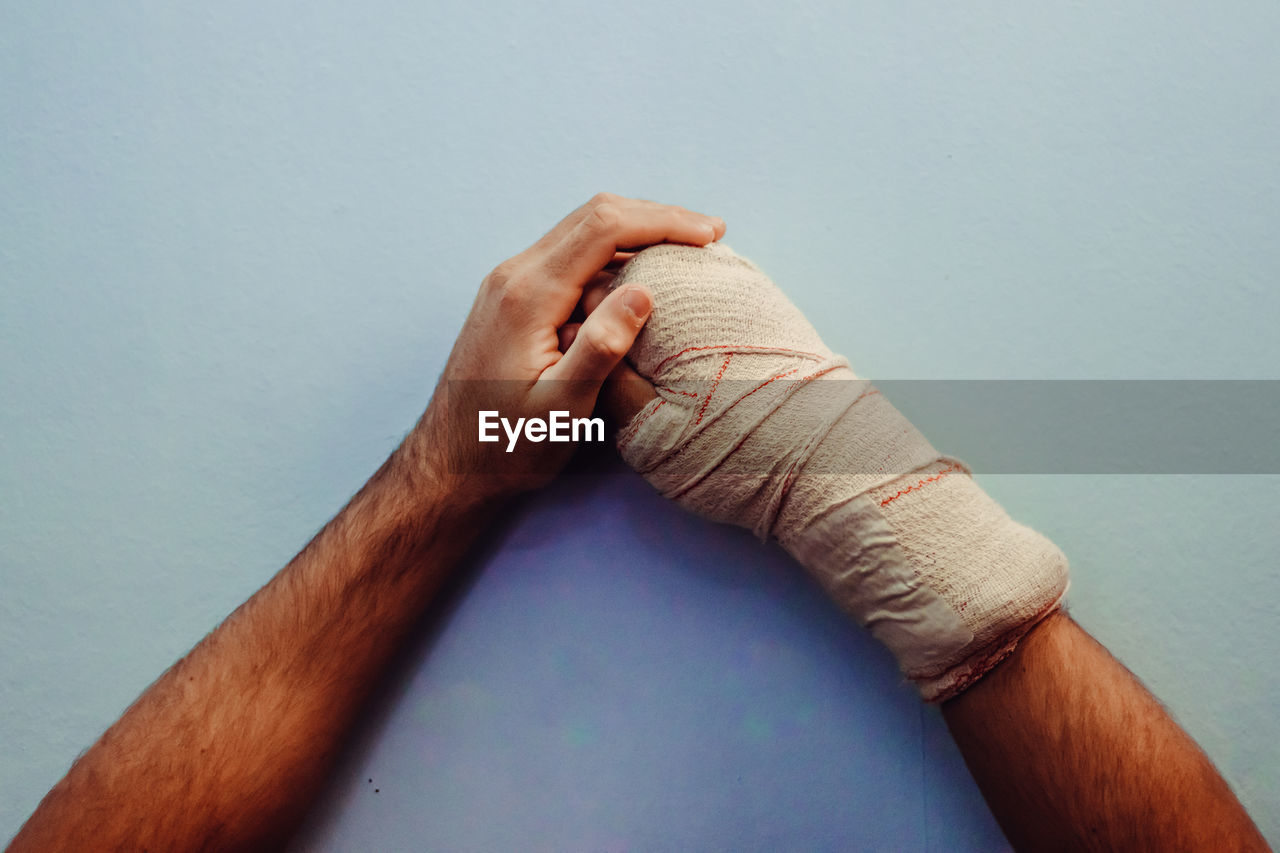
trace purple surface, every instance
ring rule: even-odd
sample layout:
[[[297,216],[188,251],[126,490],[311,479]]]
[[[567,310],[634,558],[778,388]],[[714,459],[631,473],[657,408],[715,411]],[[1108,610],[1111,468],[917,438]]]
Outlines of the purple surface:
[[[294,847],[301,850],[414,849],[483,850],[696,850],[727,849],[990,850],[1007,848],[934,709],[924,707],[899,677],[890,656],[834,607],[779,547],[683,513],[606,455],[594,454],[546,491],[523,503],[479,553],[447,603],[426,621]]]

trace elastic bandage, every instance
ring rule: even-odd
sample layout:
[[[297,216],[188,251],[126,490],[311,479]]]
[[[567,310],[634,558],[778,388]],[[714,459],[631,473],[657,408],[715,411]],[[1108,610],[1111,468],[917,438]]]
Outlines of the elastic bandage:
[[[1016,522],[974,482],[965,463],[939,453],[872,384],[856,376],[845,359],[828,349],[806,318],[756,265],[718,242],[703,248],[663,244],[640,251],[621,268],[614,287],[640,282],[654,294],[654,311],[628,356],[635,369],[654,384],[657,395],[617,436],[622,457],[667,496],[700,515],[752,529],[759,538],[774,537],[813,574],[829,595],[887,646],[927,701],[943,701],[970,685],[1011,652],[1025,632],[1060,605],[1068,584],[1067,559],[1046,537]]]

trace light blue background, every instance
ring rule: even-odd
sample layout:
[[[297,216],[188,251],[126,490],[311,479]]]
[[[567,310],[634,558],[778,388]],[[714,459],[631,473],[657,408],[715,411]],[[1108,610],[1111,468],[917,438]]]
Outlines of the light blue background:
[[[288,560],[379,464],[420,413],[482,276],[599,189],[676,203],[725,217],[729,244],[767,269],[864,376],[887,378],[1279,378],[1280,165],[1280,8],[1259,1],[1214,11],[1186,3],[969,4],[713,3],[581,4],[261,3],[6,4],[0,11],[0,835],[7,839],[71,762],[159,673]],[[890,658],[836,612],[777,550],[679,513],[606,456],[523,505],[476,558],[452,606],[411,645],[298,846],[305,849],[998,849],[1003,843],[940,723],[897,679]],[[1151,686],[1224,771],[1273,844],[1280,842],[1280,698],[1273,669],[1280,656],[1280,477],[982,477],[983,484],[1019,518],[1048,533],[1073,559],[1075,616]]]

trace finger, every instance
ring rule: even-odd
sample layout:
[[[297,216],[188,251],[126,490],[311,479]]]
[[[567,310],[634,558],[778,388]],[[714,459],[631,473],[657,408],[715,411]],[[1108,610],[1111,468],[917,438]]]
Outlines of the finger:
[[[549,251],[543,263],[546,276],[560,285],[580,288],[595,273],[605,268],[618,252],[666,242],[703,246],[715,240],[723,233],[724,225],[719,219],[669,206],[637,206],[619,202],[600,202]]]
[[[606,270],[612,270],[616,271],[636,254],[635,252],[619,251],[614,254],[613,258],[606,266]]]
[[[571,212],[530,247],[530,251],[535,253],[546,250],[560,242],[568,232],[589,215],[594,207],[602,203],[624,203],[636,206],[665,207],[655,202],[644,199],[629,198],[606,192],[600,192]]]
[[[617,365],[602,385],[597,408],[615,425],[621,427],[631,422],[637,414],[657,396],[652,384],[638,373],[624,360]]]
[[[531,253],[540,253],[546,251],[558,243],[589,214],[594,205],[604,202],[621,200],[621,198],[610,193],[598,193],[589,200],[572,211],[532,245],[527,251]]]
[[[561,359],[543,373],[543,378],[601,383],[607,377],[627,353],[652,309],[652,298],[647,289],[637,285],[630,285],[609,294],[579,328],[571,344]]]

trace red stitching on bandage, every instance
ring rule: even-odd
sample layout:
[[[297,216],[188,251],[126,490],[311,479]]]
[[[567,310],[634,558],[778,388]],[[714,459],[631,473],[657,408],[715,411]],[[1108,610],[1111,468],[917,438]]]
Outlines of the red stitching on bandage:
[[[882,500],[879,505],[882,507],[902,496],[918,489],[930,483],[938,481],[950,473],[962,470],[960,466],[953,463],[930,477],[921,480],[915,484],[899,491],[893,495]]]
[[[760,390],[775,380],[784,378],[796,372],[801,369],[798,367],[791,370],[775,376],[765,381],[729,405],[722,414],[726,414],[749,396]],[[730,456],[737,452],[748,436],[744,436],[735,446],[728,455]],[[684,444],[676,449],[671,456],[673,458],[683,452],[690,444]],[[699,414],[698,423],[701,420],[707,404],[705,402]],[[682,391],[678,393],[688,394],[689,396],[698,397],[698,395]],[[708,402],[712,394],[708,394]],[[727,366],[728,358],[725,362]]]
[[[733,352],[726,356],[726,357],[719,370],[708,393],[699,410],[697,418],[695,422],[695,426],[700,423],[711,400],[733,356]]]
[[[781,374],[775,375],[747,393],[740,399],[744,399],[762,389],[772,382],[786,377],[799,371],[801,367],[797,367]]]
[[[655,406],[646,414],[638,420],[632,423],[618,443],[624,444],[632,440],[642,424],[667,402],[665,398],[660,398]]]
[[[749,396],[760,390],[775,380],[783,378],[798,371],[801,368],[797,367],[790,371],[777,375],[762,383],[734,402],[725,410],[726,414]],[[741,437],[727,456],[731,456],[738,451],[750,435],[750,434]],[[677,453],[681,452],[685,448],[680,448]]]
[[[741,351],[761,350],[771,352],[782,352],[796,354],[819,359],[819,354],[782,347],[772,347],[736,344],[693,346],[680,351],[662,360],[652,371],[655,375],[671,360],[690,352],[698,351],[721,350],[727,349]]]

